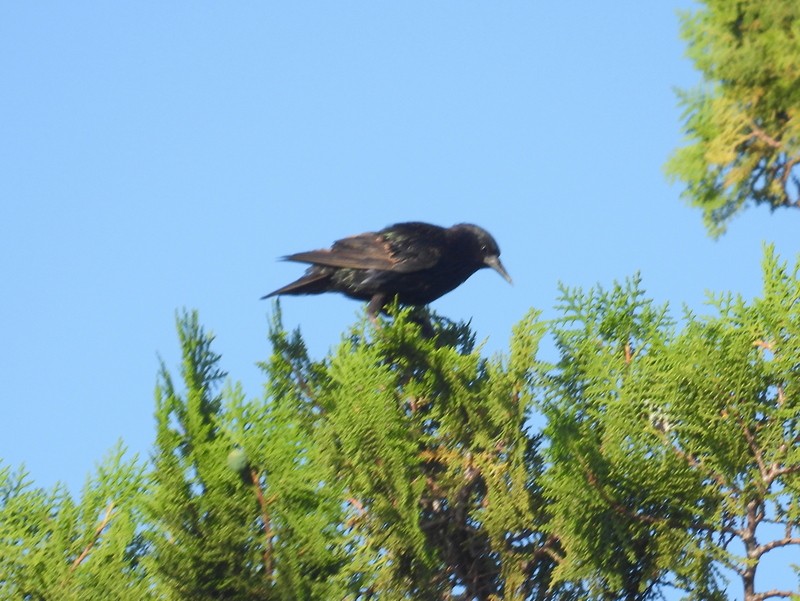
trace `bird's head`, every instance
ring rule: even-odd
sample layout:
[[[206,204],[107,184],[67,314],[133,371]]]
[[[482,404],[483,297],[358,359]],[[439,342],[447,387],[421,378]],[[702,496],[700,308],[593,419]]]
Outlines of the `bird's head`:
[[[450,229],[455,230],[463,238],[469,240],[469,246],[475,260],[479,265],[479,268],[489,267],[497,272],[507,281],[513,284],[512,279],[500,261],[500,250],[496,241],[487,231],[480,227],[472,224],[459,224]]]

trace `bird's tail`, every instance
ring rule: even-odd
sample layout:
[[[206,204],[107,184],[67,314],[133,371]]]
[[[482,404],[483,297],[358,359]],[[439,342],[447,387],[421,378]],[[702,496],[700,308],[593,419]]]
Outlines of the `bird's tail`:
[[[307,273],[299,279],[260,298],[265,299],[276,296],[283,295],[296,295],[319,294],[329,290],[329,282],[330,274],[323,271],[315,271],[317,272]]]

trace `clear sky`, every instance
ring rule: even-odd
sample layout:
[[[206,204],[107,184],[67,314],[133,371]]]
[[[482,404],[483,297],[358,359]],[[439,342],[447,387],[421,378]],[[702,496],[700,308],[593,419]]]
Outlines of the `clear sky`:
[[[196,307],[205,326],[216,334],[224,368],[258,398],[263,380],[254,363],[267,357],[267,303],[258,297],[299,276],[304,267],[276,260],[287,253],[328,246],[334,239],[408,220],[478,223],[496,236],[514,287],[487,269],[432,306],[453,319],[470,319],[489,352],[504,350],[512,327],[532,305],[552,316],[559,280],[571,286],[607,285],[641,270],[648,294],[679,312],[683,303],[700,311],[707,290],[759,294],[762,244],[770,240],[787,260],[798,255],[800,213],[749,210],[716,242],[707,237],[698,211],[688,208],[663,176],[662,165],[682,139],[674,89],[698,82],[678,35],[677,2],[418,2],[73,2],[8,2],[0,4],[0,301],[1,458],[15,467],[24,462],[36,484],[48,487],[61,480],[75,491],[118,438],[146,458],[154,438],[153,395],[159,354],[170,368],[178,368],[175,310]],[[301,327],[313,355],[322,357],[356,318],[362,304],[333,295],[284,299],[285,324]]]

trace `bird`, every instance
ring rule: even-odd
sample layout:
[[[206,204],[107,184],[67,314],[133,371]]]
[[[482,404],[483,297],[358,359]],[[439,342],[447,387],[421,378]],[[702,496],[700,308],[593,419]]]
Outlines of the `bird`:
[[[482,268],[492,268],[511,284],[512,279],[500,261],[500,250],[494,238],[484,228],[464,222],[447,228],[421,222],[395,223],[377,232],[368,232],[336,240],[330,248],[296,253],[283,257],[284,260],[310,264],[303,276],[291,283],[265,295],[262,299],[284,295],[304,295],[337,292],[358,300],[368,301],[367,313],[373,320],[396,298],[400,305],[421,306],[426,305],[453,290]]]

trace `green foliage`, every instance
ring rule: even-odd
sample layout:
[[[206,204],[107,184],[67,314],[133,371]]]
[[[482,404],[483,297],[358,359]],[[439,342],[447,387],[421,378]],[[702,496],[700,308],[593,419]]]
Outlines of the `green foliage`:
[[[219,356],[211,350],[212,336],[203,331],[195,314],[183,314],[177,323],[182,352],[182,376],[185,392],[181,393],[163,364],[156,390],[156,446],[153,458],[153,486],[146,505],[149,520],[153,526],[150,538],[152,549],[147,562],[169,599],[264,599],[271,589],[272,581],[264,544],[263,524],[259,524],[256,501],[227,465],[226,458],[234,445],[218,422],[223,400],[218,388],[225,374],[219,366]]]
[[[764,263],[765,295],[748,306],[743,299],[727,295],[711,300],[719,315],[705,318],[687,314],[680,333],[663,310],[644,298],[638,277],[609,291],[562,290],[563,317],[554,329],[562,360],[545,385],[543,409],[549,420],[545,430],[549,468],[543,475],[543,486],[552,503],[553,525],[566,552],[556,572],[556,578],[585,581],[593,595],[603,598],[648,599],[659,585],[671,583],[687,590],[689,599],[724,599],[720,567],[740,577],[745,592],[755,595],[754,577],[759,559],[777,547],[799,546],[797,510],[800,479],[800,401],[797,396],[800,328],[800,281],[768,250]],[[770,523],[782,524],[782,530],[770,541],[759,526]],[[734,540],[746,551],[743,558],[730,550]]]
[[[682,33],[689,45],[688,54],[703,75],[704,85],[696,90],[678,92],[684,111],[687,145],[675,152],[667,165],[668,175],[685,183],[684,199],[703,210],[705,224],[714,236],[721,234],[731,218],[748,203],[765,204],[773,209],[781,207],[800,207],[800,70],[800,5],[795,0],[745,1],[704,0],[696,12],[682,14]]]
[[[84,486],[80,503],[75,503],[62,486],[57,486],[50,492],[34,487],[24,470],[14,471],[7,467],[0,468],[0,599],[57,600],[124,599],[153,599],[151,580],[141,561],[147,549],[138,527],[142,519],[142,490],[145,480],[143,468],[136,459],[124,460],[124,447],[120,444],[114,449]]]
[[[485,358],[469,327],[422,311],[392,309],[389,318],[357,324],[326,358],[312,361],[299,332],[285,331],[277,303],[270,328],[271,355],[261,365],[267,379],[263,398],[250,399],[225,374],[196,313],[182,313],[176,321],[182,353],[179,383],[163,365],[156,386],[156,441],[149,470],[116,448],[75,500],[60,486],[49,492],[33,487],[23,470],[0,469],[0,599],[277,599],[651,600],[673,587],[695,601],[727,599],[729,587],[741,588],[747,601],[794,594],[798,591],[757,591],[755,575],[763,559],[779,548],[800,549],[800,272],[780,262],[768,248],[764,260],[764,295],[751,302],[728,294],[710,298],[711,316],[683,315],[679,322],[646,297],[638,275],[609,289],[562,289],[558,319],[548,324],[533,310],[514,328],[508,354]],[[550,364],[538,358],[540,342],[551,334],[558,359]],[[546,421],[542,431],[532,429],[536,412]]]
[[[533,314],[519,326],[514,339],[513,371],[505,368],[500,359],[484,360],[477,351],[465,325],[457,325],[438,318],[424,328],[409,311],[396,312],[393,322],[369,331],[353,331],[330,360],[330,385],[320,392],[319,403],[325,418],[319,436],[337,480],[343,483],[349,511],[350,534],[359,542],[351,566],[367,588],[389,598],[446,598],[455,587],[464,587],[469,598],[487,598],[505,593],[506,599],[518,598],[527,588],[547,591],[545,537],[539,528],[544,521],[531,476],[539,468],[535,440],[526,433],[525,425],[531,401],[530,378],[536,348],[544,330]],[[538,569],[544,574],[536,587],[530,587],[524,572]]]
[[[342,599],[350,583],[342,576],[342,568],[348,561],[347,540],[340,527],[343,517],[341,488],[327,469],[317,438],[320,411],[315,402],[316,392],[324,380],[325,362],[311,362],[298,331],[288,336],[281,323],[277,303],[270,334],[273,351],[270,360],[260,365],[267,375],[266,397],[262,403],[245,402],[243,395],[237,396],[229,406],[228,420],[236,441],[257,464],[264,493],[262,505],[262,521],[268,521],[274,565],[277,599]]]

